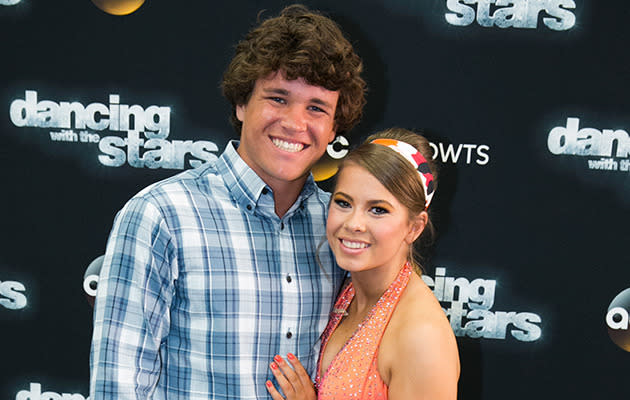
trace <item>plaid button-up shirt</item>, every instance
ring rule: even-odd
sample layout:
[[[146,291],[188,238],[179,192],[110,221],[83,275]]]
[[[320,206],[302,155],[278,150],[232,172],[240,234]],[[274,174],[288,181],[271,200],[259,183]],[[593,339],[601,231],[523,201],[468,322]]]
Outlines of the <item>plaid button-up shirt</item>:
[[[320,335],[326,325],[333,300],[344,274],[334,266],[327,245],[319,254],[321,265],[316,260],[316,247],[325,237],[325,217],[329,195],[319,189],[310,176],[294,206],[281,219],[275,214],[272,190],[239,158],[232,141],[216,161],[152,185],[134,196],[117,215],[109,238],[96,296],[91,361],[90,400],[161,399],[175,400],[246,399],[270,398],[265,390],[265,380],[273,378],[268,366],[276,354],[294,353],[312,374],[317,361]]]

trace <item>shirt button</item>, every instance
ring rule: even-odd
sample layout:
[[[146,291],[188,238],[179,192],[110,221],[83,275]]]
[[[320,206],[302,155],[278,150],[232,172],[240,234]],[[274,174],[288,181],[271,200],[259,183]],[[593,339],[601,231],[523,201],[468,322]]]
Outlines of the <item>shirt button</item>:
[[[263,188],[262,190],[262,194],[266,195],[268,193],[268,189],[267,188]]]
[[[286,334],[286,336],[289,340],[290,339],[292,338],[292,334],[289,330]]]
[[[293,282],[292,281],[292,277],[289,275],[286,276],[286,281],[289,283]]]
[[[283,230],[284,228],[284,224],[285,223],[281,222],[280,229]]]
[[[253,209],[251,208],[253,207],[249,204],[245,207],[249,210]]]

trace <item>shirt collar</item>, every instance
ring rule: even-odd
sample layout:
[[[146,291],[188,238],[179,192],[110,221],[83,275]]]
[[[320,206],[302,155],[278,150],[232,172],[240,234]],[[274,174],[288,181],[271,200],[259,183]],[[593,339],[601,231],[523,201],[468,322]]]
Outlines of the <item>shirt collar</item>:
[[[217,170],[222,177],[228,190],[239,205],[244,209],[251,212],[254,211],[262,194],[264,189],[271,192],[271,188],[245,163],[236,150],[240,142],[237,140],[230,140],[223,153],[219,158],[217,164]],[[294,206],[299,204],[316,192],[317,187],[311,173],[309,175]]]

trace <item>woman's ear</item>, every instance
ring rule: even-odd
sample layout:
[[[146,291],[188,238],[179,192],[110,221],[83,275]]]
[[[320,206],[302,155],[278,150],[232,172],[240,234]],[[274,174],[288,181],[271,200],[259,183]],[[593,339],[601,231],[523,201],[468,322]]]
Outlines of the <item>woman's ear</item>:
[[[411,219],[409,231],[405,239],[406,243],[410,245],[418,238],[423,231],[428,221],[428,213],[425,211],[423,211]]]

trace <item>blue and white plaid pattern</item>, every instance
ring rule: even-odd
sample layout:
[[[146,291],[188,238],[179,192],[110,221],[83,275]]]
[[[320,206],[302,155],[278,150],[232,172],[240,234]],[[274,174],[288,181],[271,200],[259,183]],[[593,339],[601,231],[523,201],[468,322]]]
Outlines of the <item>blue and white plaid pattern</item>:
[[[90,400],[118,400],[146,398],[175,400],[244,399],[268,399],[264,381],[273,378],[268,366],[275,354],[295,353],[312,374],[317,360],[320,335],[326,325],[333,300],[344,274],[333,266],[331,253],[327,250],[320,252],[321,267],[316,260],[316,246],[325,236],[325,216],[329,196],[317,188],[311,176],[296,203],[281,220],[274,212],[273,193],[236,153],[233,141],[215,163],[182,173],[146,188],[131,199],[117,215],[108,243],[96,297],[91,357]]]

